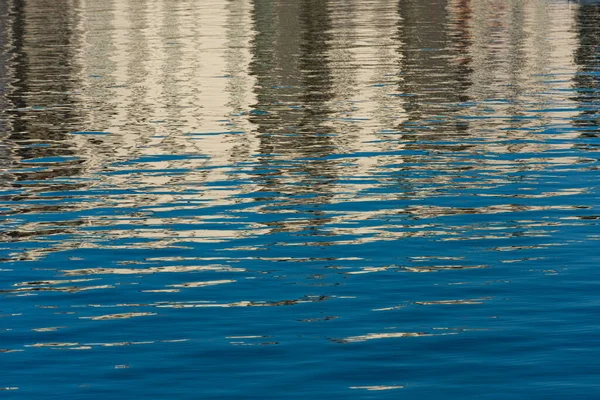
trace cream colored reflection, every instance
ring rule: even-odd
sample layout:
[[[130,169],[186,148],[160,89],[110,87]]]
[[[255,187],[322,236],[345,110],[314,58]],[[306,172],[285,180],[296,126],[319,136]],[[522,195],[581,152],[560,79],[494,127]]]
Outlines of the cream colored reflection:
[[[495,110],[493,115],[508,116],[494,123],[494,133],[484,133],[491,143],[486,143],[481,150],[499,153],[542,153],[549,150],[571,148],[570,143],[553,143],[552,138],[565,139],[576,137],[578,132],[562,132],[556,135],[543,135],[542,139],[527,129],[548,125],[567,125],[569,119],[576,116],[576,105],[563,91],[570,88],[570,77],[577,71],[571,53],[577,46],[577,38],[573,28],[576,9],[571,3],[538,1],[534,2],[509,2],[491,1],[486,3],[474,1],[473,34],[473,91],[481,91],[486,87],[488,99],[507,99],[511,103],[492,101],[487,104]],[[547,168],[547,163],[575,164],[578,160],[565,158],[534,160],[525,158],[509,163],[496,164],[492,167],[501,173],[522,170],[539,170]],[[488,120],[470,122],[472,130],[485,131]],[[513,115],[532,118],[511,121],[508,117]],[[500,47],[493,43],[499,41],[509,45]],[[510,144],[504,144],[499,140],[512,140]],[[550,108],[554,111],[538,111]]]
[[[399,194],[422,199],[432,196],[430,185],[443,189],[456,188],[453,175],[431,173],[402,182],[392,181],[391,174],[405,170],[456,170],[454,150],[475,153],[540,152],[568,144],[504,143],[504,139],[537,139],[525,129],[575,116],[573,111],[538,112],[531,108],[575,108],[561,91],[571,84],[543,74],[557,71],[568,76],[576,71],[569,53],[578,45],[572,25],[576,6],[561,2],[501,0],[447,0],[435,4],[435,16],[417,0],[399,2],[350,0],[338,8],[323,2],[279,2],[242,0],[198,2],[194,1],[81,0],[77,15],[80,50],[75,59],[83,87],[78,97],[85,116],[82,130],[112,132],[111,136],[70,136],[86,159],[84,176],[100,179],[92,189],[137,189],[139,194],[109,195],[101,201],[112,207],[147,207],[139,216],[92,218],[85,223],[105,227],[103,239],[128,237],[158,239],[142,246],[150,248],[178,246],[180,242],[224,242],[245,234],[262,235],[274,231],[266,226],[228,227],[223,215],[166,218],[152,217],[152,213],[240,203],[239,194],[263,190],[295,195],[299,189],[319,196],[315,203],[398,199]],[[469,213],[463,208],[438,209],[418,206],[408,210],[387,208],[385,202],[374,212],[346,212],[327,218],[282,218],[276,229],[301,230],[312,224],[348,224],[348,228],[328,228],[329,233],[361,235],[348,244],[416,236],[447,235],[432,224],[392,233],[393,224],[358,228],[360,220],[404,213],[420,218]],[[322,178],[306,181],[282,168],[273,182],[227,185],[241,169],[237,161],[255,161],[258,155],[269,157],[279,154],[276,162],[313,157],[321,160],[297,162],[303,174]],[[485,162],[491,170],[486,179],[464,184],[465,188],[487,189],[505,184],[505,173],[574,163],[579,160],[541,158],[495,161],[465,158],[476,168]],[[412,131],[409,121],[427,125],[427,119],[441,119],[442,123],[417,138],[384,132]],[[407,193],[364,194],[385,183],[401,188]],[[479,209],[483,213],[522,211],[518,206],[503,205]],[[88,244],[63,242],[59,246],[93,247],[99,235],[87,235]],[[272,105],[270,116],[247,117],[251,107],[256,110]],[[178,233],[170,225],[183,222],[200,225]],[[429,151],[428,157],[401,155],[404,149]],[[201,225],[217,218],[222,223],[218,229],[201,229]],[[155,155],[180,155],[180,160],[156,161]],[[339,162],[327,158],[340,152],[351,156]],[[288,106],[307,107],[322,113],[318,116]],[[460,109],[458,102],[475,101],[477,106]],[[423,50],[443,46],[442,56]],[[126,230],[110,229],[113,224],[131,224]],[[311,86],[318,96],[312,101],[305,86]],[[416,100],[401,96],[411,91],[421,95]],[[495,119],[461,120],[474,115],[491,117]],[[298,138],[285,137],[309,125]],[[160,228],[133,229],[131,225],[152,225]],[[536,117],[528,120],[512,120],[513,115]],[[485,139],[464,147],[457,142]],[[33,250],[28,255],[35,258],[46,250]],[[38,50],[26,48],[29,56],[35,59]],[[261,206],[245,211],[272,212]],[[458,146],[438,145],[439,141],[454,142]],[[457,137],[456,120],[464,122]],[[363,177],[372,178],[367,184],[355,181]],[[248,177],[261,178],[248,167]],[[332,135],[323,138],[309,129]],[[316,50],[301,41],[321,45]],[[117,164],[145,157],[145,161]],[[373,175],[386,167],[383,177]],[[316,16],[323,25],[311,24]],[[338,177],[348,180],[335,184]],[[77,207],[97,206],[83,203]]]
[[[457,334],[456,332],[436,334],[420,332],[391,332],[387,333],[370,333],[365,335],[349,337],[342,339],[335,340],[338,342],[343,343],[348,343],[363,342],[371,340],[398,338],[421,337],[429,336],[433,336],[450,335]]]
[[[391,145],[384,140],[390,138],[382,133],[405,120],[406,116],[401,97],[393,96],[398,78],[401,72],[400,57],[400,50],[402,46],[397,34],[398,25],[401,21],[396,9],[396,4],[381,0],[366,3],[356,0],[347,2],[344,7],[336,7],[331,10],[331,28],[332,44],[329,57],[332,62],[332,72],[335,97],[331,102],[333,112],[331,124],[339,135],[339,144],[343,153],[353,154],[365,152],[376,153],[367,157],[350,158],[352,164],[347,175],[360,178],[369,176],[381,165],[403,162],[402,157],[381,155],[376,154],[389,150],[400,150],[404,146],[396,144]],[[348,197],[367,188],[362,184],[345,183],[343,189],[344,195],[339,197]],[[369,190],[380,185],[369,185]]]
[[[150,2],[131,0],[98,2],[83,0],[76,4],[64,5],[64,24],[73,28],[67,44],[59,48],[72,63],[49,66],[59,70],[60,76],[68,76],[73,82],[56,81],[58,95],[67,89],[76,101],[70,116],[81,110],[83,121],[60,121],[53,109],[49,114],[56,120],[22,118],[30,137],[47,140],[48,126],[60,125],[64,141],[56,144],[67,144],[85,161],[77,171],[79,177],[92,179],[86,186],[94,190],[123,188],[138,190],[139,194],[93,196],[94,202],[71,203],[75,207],[85,209],[103,206],[116,208],[161,205],[160,210],[194,208],[235,202],[234,196],[250,189],[243,185],[203,187],[205,182],[226,182],[233,178],[226,173],[235,169],[231,164],[255,152],[255,141],[244,113],[255,100],[250,90],[254,80],[248,74],[252,34],[250,16],[251,2],[246,0],[210,3],[157,1]],[[174,234],[169,228],[110,230],[115,223],[166,226],[183,221],[178,218],[145,218],[147,213],[122,217],[91,217],[85,221],[75,221],[62,231],[77,234],[77,243],[64,240],[49,249],[39,248],[26,251],[21,255],[27,259],[39,259],[49,251],[72,248],[95,247],[96,240],[129,237],[160,239],[144,246],[151,248],[176,246],[178,241],[226,241],[251,232],[222,225],[221,229],[194,229]],[[43,64],[47,53],[62,55],[50,47],[38,46],[35,35],[25,35],[22,51],[33,68],[21,68],[29,73],[22,83],[34,86],[46,81],[37,76],[38,64]],[[21,12],[30,31],[40,36],[38,18],[44,11],[26,4]],[[45,224],[31,223],[18,226],[19,232],[44,234]],[[105,226],[102,235],[87,235],[77,231],[77,226]],[[68,130],[110,132],[110,135],[69,135]],[[220,216],[207,215],[184,220],[199,225]],[[180,155],[180,161],[153,161],[152,156]],[[116,164],[147,156],[149,161],[129,164]],[[183,195],[180,190],[192,188],[193,194]],[[169,173],[178,168],[185,173]]]
[[[493,125],[494,132],[484,131],[491,126],[489,120],[469,121],[470,128],[484,133],[494,144],[485,144],[484,150],[501,153],[510,152],[537,152],[566,147],[546,140],[552,138],[544,134],[544,143],[504,144],[498,143],[498,139],[529,139],[540,141],[538,137],[525,129],[544,125],[563,124],[577,114],[573,109],[577,106],[561,90],[570,88],[570,77],[577,71],[571,53],[577,46],[577,37],[574,28],[576,8],[573,3],[538,1],[524,2],[515,0],[511,1],[490,0],[470,2],[473,10],[472,24],[472,85],[469,94],[473,99],[488,102],[479,104],[479,109],[493,109],[492,117],[500,117]],[[511,116],[528,117],[532,119],[512,119]],[[551,109],[556,111],[539,112],[544,109]],[[573,136],[561,134],[562,139]]]
[[[229,161],[233,140],[225,134],[199,138],[188,133],[225,132],[231,129],[223,123],[231,111],[238,111],[252,99],[247,92],[252,79],[247,76],[248,44],[250,37],[248,3],[244,1],[211,4],[205,8],[189,1],[173,2],[166,1],[146,2],[128,0],[110,3],[111,8],[99,10],[96,2],[83,2],[83,10],[102,22],[99,26],[87,25],[87,48],[83,49],[82,62],[87,75],[88,86],[85,100],[106,103],[111,112],[107,112],[91,103],[89,129],[113,132],[112,139],[121,146],[114,149],[117,155],[130,159],[133,155],[182,154],[208,154],[217,161]],[[93,90],[97,80],[103,82],[97,86],[110,90],[104,95]],[[231,79],[239,83],[243,78],[244,84],[233,85],[237,91],[231,91]],[[245,50],[225,51],[228,47],[241,48]],[[232,18],[237,20],[236,24],[231,23]]]
[[[299,168],[311,175],[319,174],[322,178],[307,183],[301,176],[291,174],[285,169],[280,171],[269,189],[285,193],[296,193],[300,190],[316,194],[316,198],[300,201],[306,204],[332,203],[368,199],[360,192],[377,187],[380,183],[363,184],[359,180],[370,177],[378,165],[403,161],[398,157],[378,156],[385,147],[375,142],[381,138],[375,133],[402,118],[403,112],[401,99],[388,96],[390,89],[379,85],[383,82],[393,85],[400,69],[398,52],[399,44],[396,33],[399,20],[394,4],[382,1],[371,2],[349,1],[342,4],[313,3],[306,1],[283,7],[269,2],[259,2],[260,8],[256,23],[257,37],[266,38],[257,42],[256,57],[257,73],[260,77],[257,88],[262,105],[283,104],[298,105],[300,109],[289,110],[283,107],[275,110],[282,123],[276,124],[268,117],[255,118],[261,132],[274,132],[282,134],[263,142],[275,153],[283,153],[284,159],[307,158],[318,159],[299,162]],[[340,221],[340,217],[321,219],[312,216],[282,219],[275,224],[277,230],[300,231]],[[330,154],[349,153],[349,158],[338,161],[329,158]],[[299,139],[287,139],[283,134],[298,133]],[[265,207],[258,206],[247,211],[265,212]],[[367,157],[354,154],[366,151],[376,153]],[[272,70],[258,69],[269,63],[274,64]],[[319,90],[319,94],[311,98],[309,90]],[[344,183],[335,183],[337,175],[344,179]],[[290,125],[298,128],[293,132],[286,130]],[[303,63],[302,59],[315,61],[309,64]],[[285,204],[293,207],[295,199]],[[312,115],[305,110],[317,111]],[[330,135],[325,137],[316,134]]]
[[[108,200],[116,207],[161,205],[161,210],[187,208],[233,203],[237,194],[250,189],[242,185],[203,187],[204,182],[226,182],[232,179],[227,173],[233,170],[232,163],[246,158],[255,146],[247,118],[242,118],[254,100],[250,91],[253,80],[248,74],[251,35],[250,0],[236,0],[198,5],[192,1],[171,2],[166,0],[150,2],[127,0],[100,3],[84,0],[81,5],[82,15],[89,16],[83,26],[84,42],[79,59],[85,86],[82,97],[83,107],[89,110],[85,130],[111,132],[104,136],[74,136],[89,156],[88,173],[102,178],[97,188],[127,187],[144,191],[143,195],[128,195]],[[167,229],[110,231],[109,236],[122,236],[162,238],[167,237],[219,241],[244,234],[245,230],[229,230],[225,224],[221,230],[191,230],[177,235]],[[152,218],[136,223],[166,225],[181,222],[178,218],[168,219]],[[178,160],[158,161],[159,155],[182,156]],[[202,223],[203,218],[186,219],[187,223]],[[194,194],[177,193],[190,188],[196,189]],[[106,176],[105,170],[115,174]],[[145,157],[147,161],[134,162]]]
[[[420,157],[385,156],[369,155],[367,163],[382,165],[396,164],[400,166],[387,169],[390,173],[401,170],[404,161],[419,163],[419,169],[452,169],[456,159],[453,149],[478,154],[543,152],[548,150],[572,147],[567,143],[553,143],[549,134],[541,139],[525,129],[543,125],[568,124],[567,119],[574,117],[576,105],[562,91],[571,87],[570,78],[576,71],[571,53],[577,46],[577,38],[573,28],[576,5],[559,2],[550,4],[546,2],[449,0],[438,15],[445,15],[446,21],[428,18],[429,10],[415,2],[407,1],[402,4],[400,30],[407,32],[407,42],[397,44],[400,53],[399,62],[405,65],[399,80],[404,90],[415,90],[419,96],[415,107],[408,103],[408,117],[422,124],[429,118],[442,120],[441,128],[432,127],[432,135],[422,129],[417,137],[433,143],[410,143],[410,136],[397,140],[394,149],[400,151],[406,147],[432,151],[434,156]],[[484,189],[506,185],[505,174],[521,170],[541,170],[560,165],[572,165],[583,160],[576,158],[550,156],[533,159],[525,157],[511,161],[478,158],[471,161],[475,170],[486,164],[490,171],[487,178],[469,182],[463,187]],[[350,225],[346,229],[336,228],[334,233],[362,235],[354,243],[390,240],[402,237],[444,235],[463,236],[465,232],[476,231],[475,227],[464,227],[464,231],[444,232],[435,226],[418,230],[391,233],[386,226],[357,227]],[[427,207],[417,207],[412,210],[381,209],[371,213],[347,213],[335,221],[348,223],[406,212],[420,218],[440,216],[438,209]],[[426,180],[414,179],[411,186],[424,189],[430,185],[449,189],[457,187],[453,176],[446,174],[431,174]],[[477,213],[517,212],[523,208],[509,204],[483,208]],[[561,196],[577,194],[576,190],[529,195],[525,193],[517,194],[518,198]],[[484,119],[465,119],[466,129],[457,137],[453,119],[473,116],[489,117]],[[476,102],[477,106],[440,113],[440,105],[451,108],[460,101]],[[428,56],[424,48],[445,46],[447,57]],[[464,214],[471,211],[458,207],[446,209],[446,215]],[[430,197],[431,191],[415,189],[411,197]],[[553,136],[563,139],[577,136],[576,132]],[[441,141],[458,143],[454,147],[437,145]],[[466,146],[458,145],[473,138],[479,140]],[[380,195],[381,200],[394,198],[393,194]],[[532,119],[515,120],[510,116],[524,116]],[[427,30],[418,21],[435,26]],[[547,112],[535,111],[549,108],[558,110]],[[376,152],[372,146],[361,144],[367,149]],[[410,129],[410,125],[401,126],[399,130]],[[523,143],[505,143],[521,139]],[[371,109],[368,114],[375,115],[377,110]],[[559,75],[546,76],[551,72]],[[543,209],[532,207],[531,211]]]

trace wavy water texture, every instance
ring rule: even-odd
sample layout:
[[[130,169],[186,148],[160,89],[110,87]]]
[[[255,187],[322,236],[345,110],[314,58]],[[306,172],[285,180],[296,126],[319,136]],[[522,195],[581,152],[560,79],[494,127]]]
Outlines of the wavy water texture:
[[[42,399],[362,399],[597,399],[600,392],[598,296],[599,229],[600,5],[594,1],[540,0],[102,0],[7,0],[0,3],[0,390],[3,398]]]

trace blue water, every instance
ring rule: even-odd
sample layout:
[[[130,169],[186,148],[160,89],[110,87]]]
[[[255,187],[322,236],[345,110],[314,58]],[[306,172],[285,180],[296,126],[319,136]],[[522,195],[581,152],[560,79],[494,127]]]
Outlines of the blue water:
[[[600,399],[600,189],[599,135],[600,111],[600,4],[552,0],[152,0],[61,1],[9,0],[0,3],[0,393],[2,399],[461,399]]]

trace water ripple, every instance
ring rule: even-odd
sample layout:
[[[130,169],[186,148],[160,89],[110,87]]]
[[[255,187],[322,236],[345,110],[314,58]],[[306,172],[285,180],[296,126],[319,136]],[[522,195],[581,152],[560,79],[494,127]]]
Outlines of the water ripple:
[[[57,2],[8,0],[0,3],[0,252],[0,391],[9,398],[49,398],[300,399],[416,399],[595,398],[600,389],[597,377],[597,311],[599,216],[600,7],[596,1],[528,0],[296,0],[156,1],[122,0]]]

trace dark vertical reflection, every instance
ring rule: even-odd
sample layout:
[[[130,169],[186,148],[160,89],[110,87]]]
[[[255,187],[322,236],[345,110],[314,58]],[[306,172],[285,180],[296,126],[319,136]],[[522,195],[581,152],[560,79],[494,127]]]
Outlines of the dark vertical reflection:
[[[8,99],[7,97],[10,83],[10,79],[8,73],[10,59],[7,50],[10,46],[9,23],[10,23],[9,14],[10,10],[8,1],[0,2],[0,46],[2,46],[0,53],[0,172],[0,191],[4,189],[12,179],[12,175],[8,171],[10,168],[13,148],[11,142],[7,140],[10,130],[10,123],[7,117],[7,109],[10,108]]]
[[[47,192],[77,189],[86,186],[74,178],[81,174],[83,161],[78,155],[78,146],[70,132],[78,130],[82,123],[82,114],[78,104],[77,91],[79,87],[78,70],[75,65],[77,42],[78,2],[57,2],[40,0],[3,2],[5,20],[2,31],[4,48],[3,57],[3,124],[5,141],[12,149],[4,162],[11,165],[13,194],[7,201],[18,201],[11,212],[20,213],[20,209]],[[31,206],[27,212],[68,210],[70,206],[65,202],[51,202],[36,206]],[[8,236],[28,236],[32,226],[17,222],[16,232],[6,232]],[[71,225],[78,222],[63,222],[54,225]],[[45,199],[53,199],[48,195]]]
[[[410,96],[407,101],[406,108],[411,120],[419,120],[423,117],[446,109],[444,105],[448,102],[449,96],[453,96],[452,87],[448,81],[446,74],[449,69],[448,58],[443,56],[448,41],[445,25],[447,17],[447,1],[439,1],[428,3],[419,1],[410,0],[406,1],[399,1],[399,13],[402,20],[400,27],[401,40],[405,45],[402,51],[402,70],[401,91]]]
[[[575,120],[576,126],[594,128],[583,133],[584,136],[598,137],[598,126],[600,122],[600,118],[598,109],[600,105],[600,4],[593,2],[582,2],[579,6],[576,17],[576,23],[579,45],[574,54],[574,58],[578,68],[578,72],[573,79],[576,92],[575,100],[580,103],[580,107],[584,109],[581,113]]]
[[[472,28],[473,10],[471,4],[471,0],[453,0],[448,3],[449,15],[448,27],[451,44],[451,58],[453,74],[455,78],[455,83],[457,102],[467,102],[473,99],[469,92],[472,86],[472,76],[473,71],[472,60]],[[469,128],[468,122],[463,120],[455,124],[457,133],[463,132],[467,132]]]
[[[455,56],[457,82],[459,90],[460,101],[467,101],[471,98],[464,93],[471,87],[470,75],[473,71],[472,64],[471,48],[472,44],[472,35],[471,28],[473,11],[471,6],[472,0],[452,0],[449,5],[451,19],[448,23],[450,32],[449,33]]]
[[[16,0],[11,12],[12,46],[9,52],[12,59],[10,66],[13,72],[14,80],[9,98],[14,107],[13,118],[15,125],[12,136],[16,140],[65,141],[64,131],[78,126],[82,118],[75,109],[76,100],[73,92],[77,86],[76,71],[74,64],[75,19],[77,18],[77,7],[66,2],[59,3],[40,1],[24,1]],[[36,149],[33,154],[45,151]]]
[[[470,79],[471,71],[469,53],[470,40],[468,23],[471,12],[469,1],[457,2],[444,1],[426,2],[409,0],[398,2],[398,10],[401,20],[399,27],[400,40],[406,45],[401,49],[401,66],[400,91],[405,97],[405,106],[408,117],[403,129],[425,131],[443,129],[446,134],[454,133],[451,126],[446,126],[446,118],[451,114],[460,110],[457,103],[469,100],[467,92],[471,84]],[[464,124],[458,127],[464,130]]]
[[[328,103],[333,97],[331,75],[328,57],[330,21],[328,1],[306,0],[295,2],[275,2],[264,0],[255,0],[253,15],[256,33],[251,73],[256,76],[256,94],[258,102],[252,111],[250,120],[256,125],[260,140],[261,180],[264,192],[277,192],[276,196],[297,196],[296,200],[289,198],[289,204],[303,203],[318,204],[327,202],[331,196],[330,186],[336,177],[335,166],[326,157],[333,153],[333,144],[330,135],[330,129],[324,124],[331,112]],[[306,210],[310,215],[308,224],[320,224],[326,221],[320,220],[318,208]],[[277,222],[276,227],[286,224]]]
[[[410,146],[430,150],[443,149],[437,144],[419,143],[422,139],[438,141],[467,134],[469,129],[469,121],[453,118],[464,111],[460,104],[472,99],[469,91],[472,85],[471,32],[472,11],[469,0],[437,2],[403,1],[398,2],[398,11],[402,22],[399,25],[400,40],[406,45],[401,49],[401,62],[400,91],[404,97],[407,119],[401,124],[400,129],[405,132],[418,133],[420,136],[408,135],[407,139],[412,142],[418,140]]]

